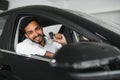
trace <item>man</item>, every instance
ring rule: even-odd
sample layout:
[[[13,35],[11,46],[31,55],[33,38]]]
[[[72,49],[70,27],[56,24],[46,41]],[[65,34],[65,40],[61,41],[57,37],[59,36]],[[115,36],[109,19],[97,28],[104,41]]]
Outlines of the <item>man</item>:
[[[41,24],[39,24],[38,20],[36,18],[32,17],[28,17],[24,18],[21,22],[21,26],[20,26],[23,30],[24,34],[26,38],[26,39],[18,44],[17,43],[16,52],[18,53],[25,54],[29,56],[37,54],[38,55],[44,56],[50,58],[54,56],[54,53],[64,45],[67,44],[65,37],[64,38],[63,34],[54,34],[55,39],[53,39],[53,40],[45,36],[44,36],[43,32],[43,28],[42,28]]]

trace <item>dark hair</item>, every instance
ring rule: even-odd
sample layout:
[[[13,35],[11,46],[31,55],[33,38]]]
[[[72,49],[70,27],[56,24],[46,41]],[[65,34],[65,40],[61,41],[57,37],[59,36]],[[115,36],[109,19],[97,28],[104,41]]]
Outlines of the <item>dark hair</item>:
[[[35,17],[26,17],[22,19],[20,25],[20,30],[24,31],[22,32],[25,33],[25,28],[30,22],[35,21],[39,24],[37,25],[42,25],[40,24],[39,23],[39,22],[37,18]]]

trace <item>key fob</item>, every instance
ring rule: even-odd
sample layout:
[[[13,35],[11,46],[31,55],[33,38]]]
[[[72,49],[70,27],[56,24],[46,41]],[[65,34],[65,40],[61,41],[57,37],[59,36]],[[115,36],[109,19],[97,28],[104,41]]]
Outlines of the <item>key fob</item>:
[[[52,40],[54,35],[53,32],[50,32],[49,35]]]

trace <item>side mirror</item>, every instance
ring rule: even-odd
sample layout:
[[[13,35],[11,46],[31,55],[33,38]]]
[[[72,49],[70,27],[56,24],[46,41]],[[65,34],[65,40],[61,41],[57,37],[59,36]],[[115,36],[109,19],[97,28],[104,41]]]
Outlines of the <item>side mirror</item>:
[[[94,77],[98,77],[96,78],[100,77],[103,78],[103,76],[108,76],[107,72],[106,73],[106,74],[104,74],[105,72],[104,71],[108,71],[104,68],[101,68],[101,66],[103,67],[105,65],[109,64],[109,62],[117,57],[119,57],[120,53],[120,50],[117,48],[111,45],[105,43],[93,42],[81,42],[79,43],[69,44],[65,46],[64,46],[59,50],[51,61],[52,62],[50,62],[53,67],[59,68],[68,72],[71,74],[72,74],[72,76],[76,74],[77,72],[78,77],[84,77],[88,79],[91,77],[93,78]],[[103,74],[102,74],[99,73],[99,72],[103,72]],[[92,73],[93,75],[90,74]],[[97,73],[98,71],[98,74]]]

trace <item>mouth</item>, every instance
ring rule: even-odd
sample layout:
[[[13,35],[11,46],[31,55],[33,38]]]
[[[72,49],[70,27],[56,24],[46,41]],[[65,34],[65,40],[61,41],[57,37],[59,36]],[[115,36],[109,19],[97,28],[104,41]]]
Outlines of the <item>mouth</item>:
[[[39,40],[41,39],[41,35],[39,35],[33,38],[33,39],[38,41]]]

